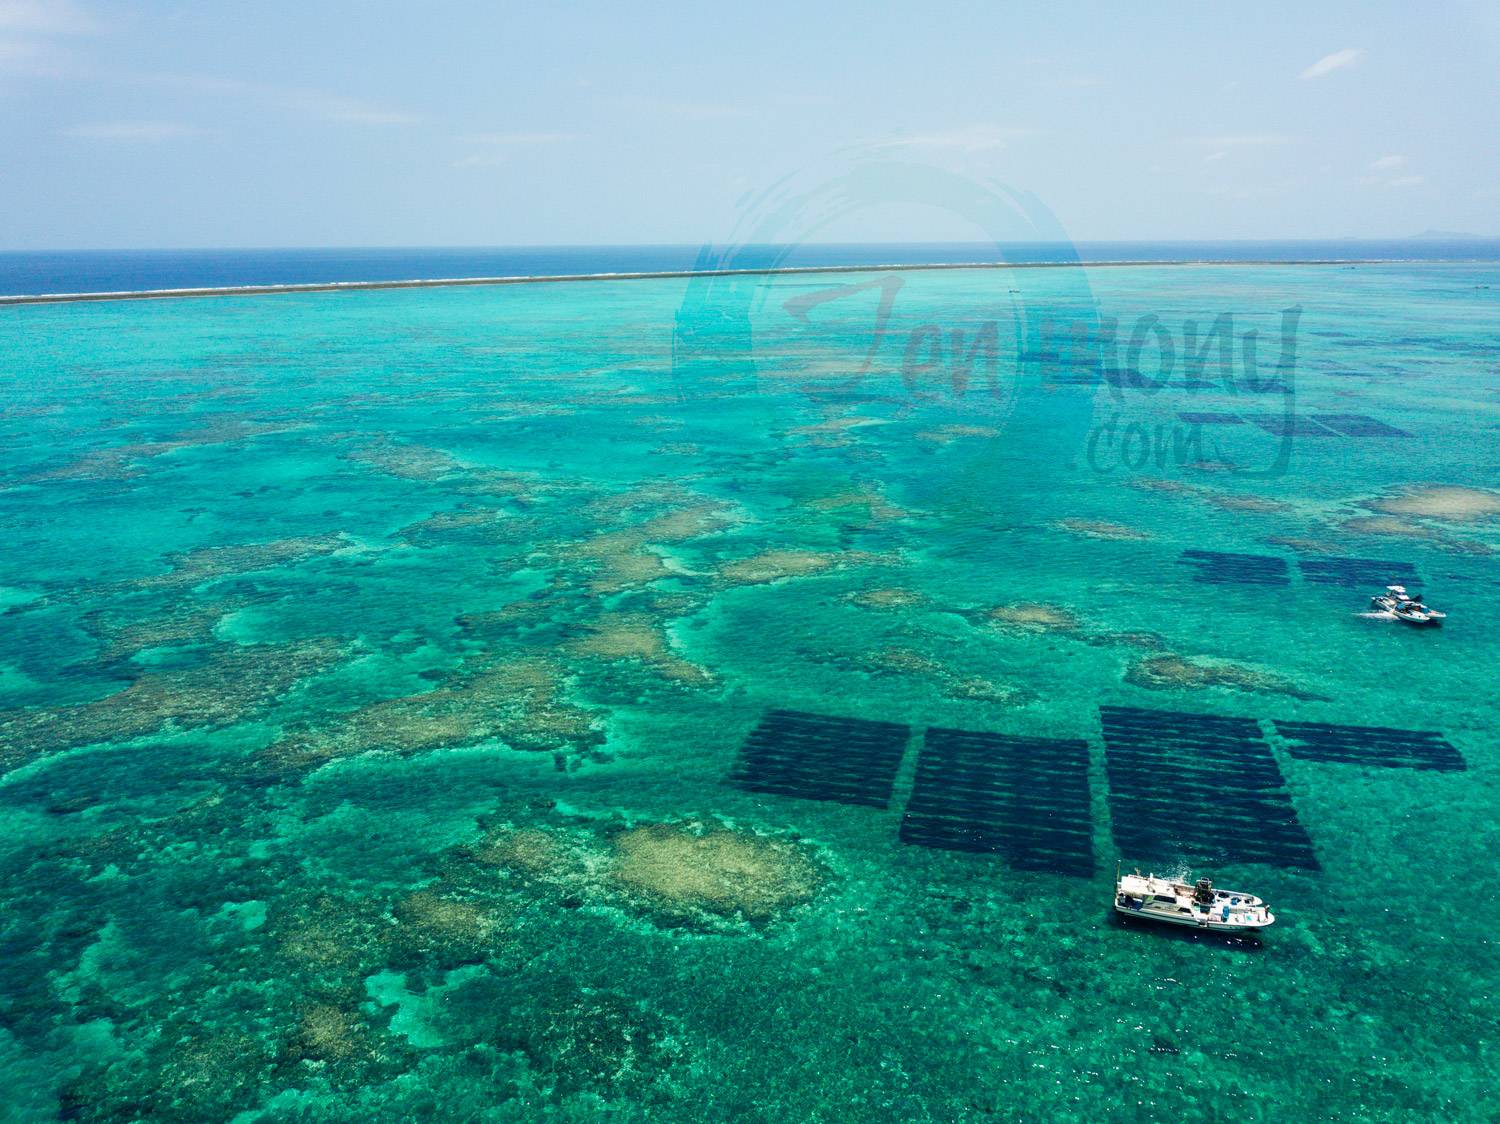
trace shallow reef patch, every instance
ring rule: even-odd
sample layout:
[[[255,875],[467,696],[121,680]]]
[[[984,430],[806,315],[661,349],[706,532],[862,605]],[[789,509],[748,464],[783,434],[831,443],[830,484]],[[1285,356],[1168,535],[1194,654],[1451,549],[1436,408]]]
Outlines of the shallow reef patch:
[[[1155,690],[1200,689],[1218,687],[1241,691],[1276,694],[1303,700],[1326,701],[1326,697],[1304,689],[1292,681],[1273,673],[1225,661],[1197,659],[1168,653],[1144,658],[1132,663],[1125,673],[1125,682]]]

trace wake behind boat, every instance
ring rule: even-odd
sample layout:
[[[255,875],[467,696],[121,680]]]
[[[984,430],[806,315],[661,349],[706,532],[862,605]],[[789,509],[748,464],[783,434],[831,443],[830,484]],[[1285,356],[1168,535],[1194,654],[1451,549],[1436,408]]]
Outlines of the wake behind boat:
[[[1120,915],[1219,932],[1242,932],[1263,929],[1272,924],[1275,918],[1261,898],[1244,892],[1216,889],[1208,878],[1199,879],[1195,886],[1182,881],[1141,874],[1137,871],[1117,878],[1113,909]]]

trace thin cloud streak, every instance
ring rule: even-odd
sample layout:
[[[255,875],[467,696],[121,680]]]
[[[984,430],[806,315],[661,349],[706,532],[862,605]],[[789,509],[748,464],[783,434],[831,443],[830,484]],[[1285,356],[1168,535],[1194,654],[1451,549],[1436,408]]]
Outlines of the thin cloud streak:
[[[1317,80],[1353,64],[1365,53],[1361,48],[1345,48],[1325,56],[1303,70],[1299,77],[1304,80]]]

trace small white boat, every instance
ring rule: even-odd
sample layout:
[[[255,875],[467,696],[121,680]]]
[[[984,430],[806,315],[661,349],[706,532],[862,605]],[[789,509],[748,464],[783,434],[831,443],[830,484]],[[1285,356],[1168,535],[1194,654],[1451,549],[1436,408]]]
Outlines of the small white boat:
[[[1184,881],[1141,874],[1138,870],[1131,874],[1117,877],[1114,902],[1114,911],[1126,916],[1212,931],[1241,932],[1263,929],[1272,924],[1275,918],[1261,898],[1239,891],[1216,889],[1208,878],[1199,879],[1194,886]]]
[[[1400,585],[1389,585],[1386,593],[1372,596],[1371,605],[1404,622],[1416,625],[1437,626],[1446,618],[1446,613],[1431,608],[1423,604],[1420,595],[1410,596],[1405,587]]]

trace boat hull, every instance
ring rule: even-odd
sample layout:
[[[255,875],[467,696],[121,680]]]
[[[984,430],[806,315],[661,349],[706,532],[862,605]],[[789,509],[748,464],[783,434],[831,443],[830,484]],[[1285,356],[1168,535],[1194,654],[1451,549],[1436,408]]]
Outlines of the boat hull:
[[[1433,627],[1440,626],[1446,614],[1434,611],[1423,611],[1415,612],[1404,609],[1403,604],[1388,597],[1372,597],[1371,602],[1372,606],[1407,624],[1417,627]]]
[[[1235,933],[1254,932],[1269,927],[1274,921],[1274,915],[1266,911],[1265,920],[1216,920],[1200,914],[1190,915],[1161,913],[1145,909],[1138,909],[1116,903],[1114,907],[1116,913],[1124,917],[1212,932],[1228,932]]]

